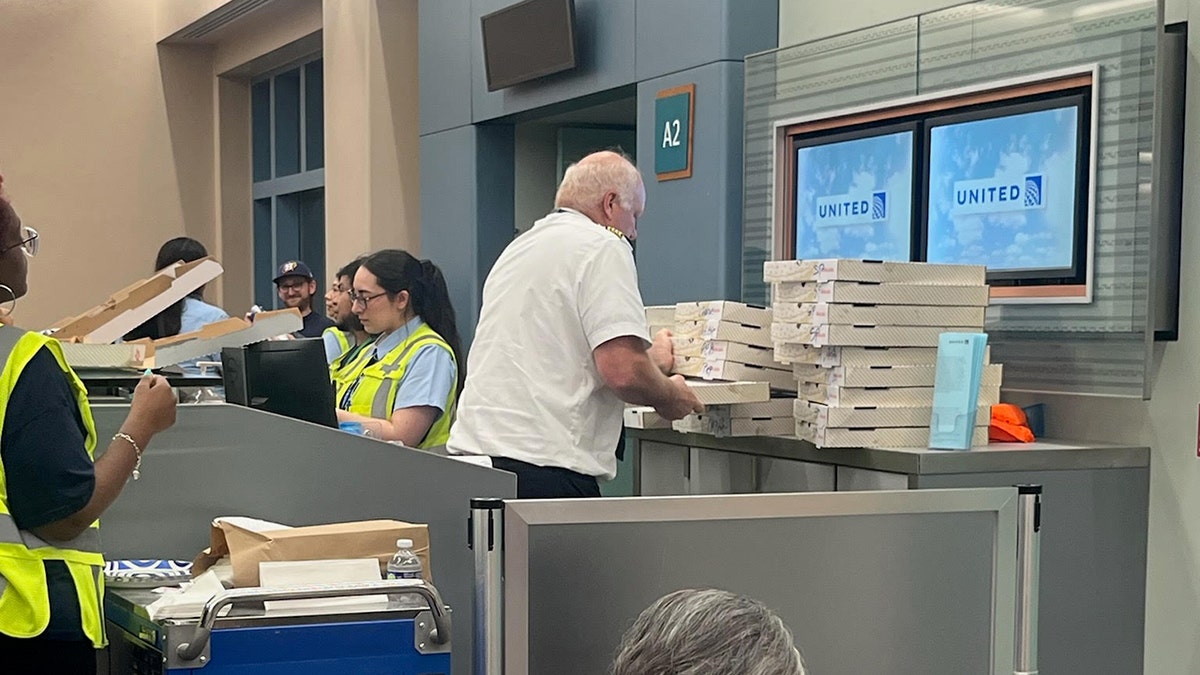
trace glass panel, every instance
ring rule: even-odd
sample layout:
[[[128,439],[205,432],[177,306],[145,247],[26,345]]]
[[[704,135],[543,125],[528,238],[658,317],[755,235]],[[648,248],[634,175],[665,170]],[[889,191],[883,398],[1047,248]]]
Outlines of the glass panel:
[[[254,276],[254,303],[264,308],[274,307],[276,297],[272,280],[274,276],[275,268],[273,253],[272,218],[271,198],[254,200],[253,219],[254,217],[253,246]]]
[[[305,191],[297,194],[300,244],[300,256],[310,267],[318,283],[318,295],[323,295],[325,286],[328,281],[325,269],[325,220],[324,187]]]
[[[298,68],[274,77],[274,102],[275,176],[280,177],[300,173],[300,72]]]
[[[252,126],[253,181],[257,182],[272,179],[271,153],[270,90],[270,80],[264,80],[251,86]]]
[[[306,171],[324,167],[323,93],[323,60],[319,59],[305,65],[305,100],[304,104],[305,124]]]

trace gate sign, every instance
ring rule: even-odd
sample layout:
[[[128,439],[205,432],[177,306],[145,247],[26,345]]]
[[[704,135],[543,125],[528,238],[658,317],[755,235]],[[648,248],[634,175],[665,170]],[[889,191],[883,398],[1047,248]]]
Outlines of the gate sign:
[[[653,134],[655,145],[655,172],[659,181],[687,178],[692,176],[692,143],[694,127],[695,83],[659,91],[655,103],[655,127]]]

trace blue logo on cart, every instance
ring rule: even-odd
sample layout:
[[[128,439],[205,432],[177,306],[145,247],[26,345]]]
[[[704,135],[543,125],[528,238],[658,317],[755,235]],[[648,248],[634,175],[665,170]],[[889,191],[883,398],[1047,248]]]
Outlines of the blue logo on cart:
[[[951,215],[967,215],[999,213],[1039,208],[1043,207],[1045,194],[1042,174],[1031,174],[1025,176],[1022,181],[998,178],[958,181],[954,183]]]
[[[888,220],[888,197],[886,191],[876,191],[868,194],[848,194],[832,195],[816,198],[816,216],[814,225],[830,227],[865,225]]]

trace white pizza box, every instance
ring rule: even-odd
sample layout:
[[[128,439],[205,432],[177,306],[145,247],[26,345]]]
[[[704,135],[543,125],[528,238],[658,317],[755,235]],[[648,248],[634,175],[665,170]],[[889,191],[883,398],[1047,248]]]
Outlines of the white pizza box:
[[[794,401],[794,416],[797,421],[804,422],[820,427],[849,428],[912,427],[929,425],[932,417],[932,406],[889,407],[872,406],[862,407],[842,407],[830,406],[800,399]],[[977,410],[976,422],[990,419],[990,405],[980,405]]]
[[[654,408],[645,406],[635,406],[624,408],[624,426],[628,428],[647,429],[668,429],[672,428],[670,421],[664,418],[656,412]]]
[[[821,448],[924,448],[928,446],[930,431],[928,426],[914,427],[862,429],[854,429],[827,427],[822,429],[804,422],[796,422],[795,437],[809,441]],[[976,426],[972,436],[972,446],[981,446],[988,444],[988,426]]]
[[[204,326],[199,330],[153,341],[141,340],[129,343],[107,344],[62,343],[64,356],[70,366],[80,368],[158,368],[194,360],[220,352],[225,347],[238,347],[263,341],[303,329],[303,322],[297,309],[257,313],[253,324],[240,318],[230,318]]]
[[[985,286],[950,286],[907,284],[883,284],[848,281],[829,281],[825,282],[776,282],[772,284],[773,303],[832,303],[927,306],[968,306],[983,307],[989,304],[989,288]]]
[[[936,347],[943,332],[958,332],[975,333],[980,332],[976,326],[946,327],[871,325],[829,325],[773,323],[771,329],[772,344],[785,343],[806,344],[819,347],[828,346],[926,347]]]
[[[770,400],[770,385],[764,381],[756,381],[730,382],[687,379],[687,385],[701,402],[707,406],[712,405],[764,402]]]
[[[675,321],[675,305],[645,306],[646,323],[651,326],[672,326]]]
[[[972,326],[981,331],[985,324],[985,307],[885,305],[856,305],[829,303],[777,303],[773,305],[774,320],[779,323],[814,324],[924,326]]]
[[[821,282],[839,280],[885,283],[897,283],[963,286],[982,285],[986,283],[986,266],[845,259],[813,259],[805,260],[769,261],[764,263],[764,282],[789,281]]]
[[[778,368],[781,364],[775,360],[773,348],[719,340],[706,340],[702,338],[689,338],[676,336],[672,339],[675,357],[683,356],[717,360],[727,360],[754,365]]]
[[[769,308],[732,301],[704,301],[702,302],[681,302],[676,304],[674,318],[676,323],[684,321],[725,321],[760,327],[767,327],[772,322],[772,313]]]
[[[60,343],[64,357],[70,367],[79,369],[94,368],[131,368],[140,369],[145,368],[147,362],[153,363],[155,347],[150,340],[140,340],[127,343],[106,344]]]
[[[828,368],[806,364],[795,364],[792,371],[799,382],[814,382],[837,386],[864,387],[934,387],[936,376],[936,366],[930,365],[908,366],[839,366]],[[984,365],[980,385],[985,386],[998,386],[1002,385],[1003,366],[999,364]]]
[[[141,280],[109,296],[107,300],[80,315],[64,318],[45,331],[63,343],[74,342],[93,344],[108,344],[116,342],[131,331],[222,274],[223,269],[217,261],[207,257],[188,263],[173,263],[147,279]]]
[[[780,397],[761,402],[747,403],[708,405],[704,414],[711,416],[719,415],[732,419],[783,417],[793,417],[796,399],[792,397]]]
[[[781,417],[745,418],[730,417],[726,409],[698,414],[689,415],[672,423],[672,428],[682,433],[699,433],[719,437],[742,436],[791,436],[795,430],[795,419],[790,415]]]
[[[772,348],[771,331],[769,326],[756,326],[724,321],[684,321],[675,323],[675,334],[680,337],[733,342],[767,348]]]
[[[814,383],[798,383],[798,398],[813,402],[839,407],[860,407],[869,406],[892,407],[909,407],[932,406],[934,387],[843,387]],[[1000,386],[981,386],[978,398],[978,405],[994,405],[1000,402]]]
[[[795,365],[800,364],[808,364],[832,367],[842,365],[867,366],[936,365],[937,347],[920,348],[902,347],[814,347],[809,345],[782,343],[776,343],[773,349],[777,362]],[[985,349],[985,364],[990,363],[990,346]]]
[[[699,377],[706,380],[745,381],[767,381],[772,388],[787,391],[795,391],[796,381],[791,370],[779,369],[779,364],[773,364],[770,368],[731,361],[675,356],[674,373],[694,377]]]
[[[183,334],[155,342],[155,368],[193,360],[214,354],[219,354],[222,349],[228,347],[239,347],[264,341],[301,330],[303,326],[303,320],[298,309],[293,308],[257,313],[252,323],[236,317],[207,325],[195,332]]]

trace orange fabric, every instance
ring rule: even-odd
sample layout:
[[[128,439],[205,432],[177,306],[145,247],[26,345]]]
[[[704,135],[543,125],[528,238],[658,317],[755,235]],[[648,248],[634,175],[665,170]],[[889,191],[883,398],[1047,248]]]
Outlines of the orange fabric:
[[[1031,442],[1035,439],[1034,435],[1027,425],[1027,419],[1025,413],[1018,405],[1002,403],[991,407],[991,419],[989,427],[989,440],[1000,442]]]

